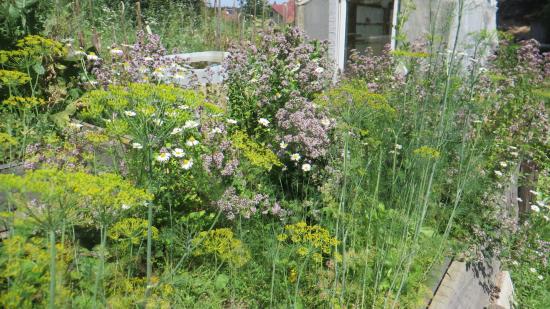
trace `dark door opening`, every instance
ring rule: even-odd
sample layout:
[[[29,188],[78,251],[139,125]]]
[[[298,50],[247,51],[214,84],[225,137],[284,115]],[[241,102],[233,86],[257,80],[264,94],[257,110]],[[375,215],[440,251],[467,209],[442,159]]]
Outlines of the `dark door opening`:
[[[348,58],[351,50],[355,49],[362,53],[369,47],[376,54],[380,54],[383,50],[385,45],[391,43],[391,38],[394,1],[390,0],[351,0],[348,2],[347,19],[347,30],[346,53],[346,58]]]

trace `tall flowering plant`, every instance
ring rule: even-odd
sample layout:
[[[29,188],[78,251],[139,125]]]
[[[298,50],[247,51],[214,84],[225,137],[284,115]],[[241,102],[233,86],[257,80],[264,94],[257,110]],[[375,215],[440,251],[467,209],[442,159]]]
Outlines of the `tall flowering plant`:
[[[309,172],[314,168],[314,164],[324,156],[330,143],[330,131],[334,125],[324,108],[313,103],[313,99],[331,84],[334,71],[328,59],[326,42],[310,41],[298,28],[289,28],[282,30],[271,29],[260,33],[256,41],[243,43],[232,48],[224,65],[227,72],[228,104],[228,113],[237,121],[239,126],[257,142],[270,148],[279,158],[282,163],[277,171],[296,171],[300,174]]]
[[[182,65],[186,60],[178,57],[165,57],[167,52],[160,39],[160,35],[146,33],[138,30],[136,43],[130,46],[117,46],[113,45],[108,54],[101,58],[95,55],[89,56],[87,58],[92,68],[91,70],[100,85],[105,86],[114,84],[118,85],[131,83],[164,82],[178,81],[186,78],[186,70]]]
[[[270,29],[260,33],[257,41],[244,43],[234,46],[230,50],[230,55],[225,62],[224,66],[227,72],[227,83],[229,99],[229,111],[232,117],[241,121],[241,125],[251,131],[259,125],[266,125],[274,120],[278,109],[283,107],[292,97],[298,95],[311,100],[315,94],[323,90],[329,85],[332,75],[332,67],[327,58],[327,44],[314,41],[307,41],[307,37],[298,29],[290,28],[283,31]]]

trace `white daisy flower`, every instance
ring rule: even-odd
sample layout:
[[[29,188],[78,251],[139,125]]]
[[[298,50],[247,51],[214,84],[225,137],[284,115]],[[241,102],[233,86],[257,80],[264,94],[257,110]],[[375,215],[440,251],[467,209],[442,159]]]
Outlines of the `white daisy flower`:
[[[402,149],[402,145],[398,144],[395,144],[395,149],[400,150]]]
[[[78,129],[82,128],[83,125],[78,123],[70,123],[69,126],[75,129],[80,130]]]
[[[499,166],[506,168],[507,167],[507,163],[502,161],[498,163],[501,165]]]
[[[199,123],[197,121],[189,120],[187,121],[186,121],[183,127],[185,129],[195,128],[199,126]]]
[[[306,163],[307,164],[303,164],[302,166],[302,170],[305,172],[309,172],[311,169],[311,165]]]
[[[288,144],[283,141],[279,143],[279,145],[281,149],[286,149],[288,145]]]
[[[127,210],[131,208],[131,206],[126,204],[122,204],[121,207],[123,210]]]
[[[328,118],[324,118],[321,120],[321,124],[326,127],[330,126],[331,123],[329,119]]]
[[[291,161],[299,161],[301,157],[300,154],[296,153],[295,153],[291,155],[290,158]]]
[[[189,106],[185,105],[179,105],[178,108],[182,110],[188,110],[189,108]]]
[[[96,61],[100,59],[95,53],[91,53],[87,55],[87,60],[92,61]]]
[[[270,124],[269,120],[268,120],[265,118],[260,118],[258,121],[260,124],[266,127],[269,126],[269,122]]]
[[[183,161],[181,165],[181,167],[185,170],[189,170],[193,165],[193,161],[192,159],[186,160],[188,159],[184,160]]]
[[[227,123],[232,124],[237,124],[237,120],[231,119],[227,119]]]
[[[529,268],[529,271],[533,273],[537,273],[537,270],[534,268]]]
[[[135,142],[133,143],[132,144],[132,148],[137,149],[141,149],[143,148],[142,144]]]
[[[199,141],[198,141],[192,137],[190,138],[186,141],[186,145],[190,147],[195,146],[199,144]]]
[[[218,127],[215,128],[211,130],[213,131],[210,131],[214,134],[218,134],[222,133],[222,129]]]
[[[173,135],[181,133],[183,130],[184,129],[180,128],[177,127],[173,129],[171,133],[171,135]]]
[[[184,153],[183,149],[179,148],[175,148],[172,152],[172,155],[177,158],[181,158],[185,156],[185,151]]]
[[[120,57],[121,56],[125,53],[120,49],[111,49],[110,52],[111,55]]]
[[[540,280],[543,280],[545,278],[541,275],[539,275],[536,277]]]
[[[497,170],[497,171],[494,172],[496,176],[497,175],[498,177],[502,177],[503,175],[503,173],[502,172]]]
[[[171,156],[170,153],[160,153],[156,158],[157,161],[161,162],[165,162],[169,160]]]
[[[531,207],[530,207],[532,211],[537,212],[537,213],[540,212],[540,208],[536,205],[531,205]]]
[[[132,111],[124,111],[124,114],[129,117],[133,117],[136,116],[136,112]]]

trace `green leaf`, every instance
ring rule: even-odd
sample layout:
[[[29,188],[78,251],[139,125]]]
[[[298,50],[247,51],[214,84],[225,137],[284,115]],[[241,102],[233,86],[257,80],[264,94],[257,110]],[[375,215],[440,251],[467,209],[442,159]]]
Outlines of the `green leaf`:
[[[34,65],[33,66],[33,70],[39,75],[43,75],[45,72],[45,68],[41,65],[43,64],[37,63]]]
[[[426,227],[421,227],[420,232],[422,234],[428,237],[432,237],[433,236],[435,232],[432,228]]]
[[[10,5],[8,9],[8,13],[10,17],[15,18],[17,18],[20,14],[20,10],[18,10],[15,6],[11,5]]]
[[[220,290],[225,288],[227,285],[229,281],[229,277],[228,276],[224,274],[221,274],[217,276],[214,282],[215,287]]]

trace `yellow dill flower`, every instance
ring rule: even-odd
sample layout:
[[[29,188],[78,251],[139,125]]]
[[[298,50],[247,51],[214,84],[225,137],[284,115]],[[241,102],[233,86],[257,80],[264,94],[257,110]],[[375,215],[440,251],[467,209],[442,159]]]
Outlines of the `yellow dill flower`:
[[[237,149],[241,150],[244,156],[249,160],[252,165],[257,166],[269,171],[274,166],[282,166],[282,164],[274,153],[269,149],[255,142],[245,133],[241,131],[237,131],[232,135],[231,139],[234,145]]]
[[[315,251],[315,253],[321,254],[330,254],[333,247],[339,244],[339,242],[335,237],[331,237],[327,230],[317,225],[310,226],[303,221],[294,224],[285,226],[285,231],[293,244],[301,245],[297,251],[297,255],[304,256]]]
[[[116,241],[122,241],[127,240],[134,244],[138,244],[147,237],[148,225],[148,221],[143,219],[137,218],[126,218],[114,224],[109,230],[108,233],[108,237]],[[158,239],[158,229],[153,226],[152,229],[152,239]]]
[[[322,263],[323,259],[322,255],[318,253],[314,253],[312,256],[313,261],[317,263]]]
[[[34,55],[46,55],[59,57],[63,57],[67,52],[66,48],[59,42],[51,39],[46,38],[36,35],[29,35],[22,39],[17,42],[16,46]]]
[[[287,240],[288,238],[289,237],[285,234],[280,234],[277,236],[277,240],[281,242],[283,242]]]
[[[290,283],[292,283],[296,282],[298,273],[297,272],[295,268],[292,268],[290,271],[289,275],[289,279],[288,277]]]
[[[99,145],[107,142],[108,140],[109,142],[109,138],[107,135],[97,132],[89,131],[85,133],[85,139],[91,143],[95,145]]]
[[[0,68],[0,82],[3,84],[10,86],[15,86],[22,85],[27,83],[32,79],[26,74],[18,71],[8,70],[1,70]]]
[[[298,248],[298,250],[296,251],[298,255],[302,256],[306,256],[309,252],[309,250],[305,247],[301,246],[303,247]]]
[[[421,146],[413,151],[413,153],[420,156],[424,158],[431,159],[436,159],[440,157],[440,152],[437,150],[433,148],[426,146]]]
[[[221,228],[212,230],[200,232],[198,236],[193,239],[192,243],[195,247],[195,251],[192,253],[196,256],[209,255],[213,255],[220,259],[237,267],[240,267],[247,263],[251,256],[250,252],[244,245],[241,240],[235,238],[233,232],[228,228]]]
[[[426,58],[430,56],[430,54],[425,52],[414,52],[403,50],[396,50],[389,52],[394,56],[398,56],[414,58]]]
[[[17,145],[17,140],[10,135],[6,133],[0,132],[0,147],[5,148],[10,147],[8,146],[13,146]]]
[[[40,98],[31,97],[27,97],[11,96],[2,102],[3,105],[10,106],[18,108],[23,108],[28,109],[37,106],[46,104],[44,100]]]

